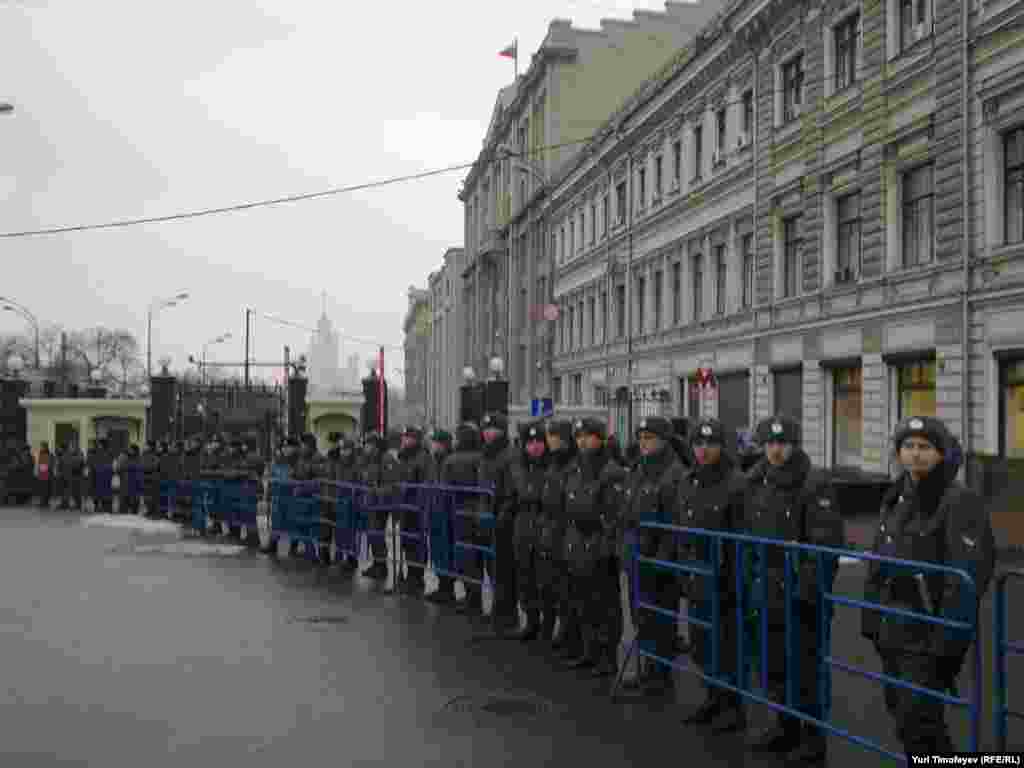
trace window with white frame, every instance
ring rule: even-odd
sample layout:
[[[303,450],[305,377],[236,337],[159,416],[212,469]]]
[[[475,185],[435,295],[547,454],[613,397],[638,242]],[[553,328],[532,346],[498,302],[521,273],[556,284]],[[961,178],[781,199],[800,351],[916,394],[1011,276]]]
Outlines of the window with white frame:
[[[782,91],[782,122],[787,123],[795,119],[799,116],[802,103],[804,82],[803,53],[799,53],[792,57],[783,64],[781,69]]]
[[[572,392],[572,404],[578,405],[582,405],[583,397],[582,374],[573,374],[571,378]]]
[[[902,188],[903,266],[908,268],[931,263],[934,250],[934,205],[933,164],[927,164],[904,174]]]
[[[610,206],[609,194],[605,193],[602,200],[602,235],[606,236],[609,228]]]
[[[844,282],[855,279],[860,276],[861,234],[861,197],[859,192],[836,199],[837,221],[836,282]]]
[[[724,244],[720,244],[715,247],[715,311],[717,315],[724,316],[726,311],[727,269],[726,252],[726,248]]]
[[[754,271],[753,233],[743,235],[741,239],[741,256],[742,294],[741,299],[743,308],[748,309],[752,307],[754,296]]]
[[[718,155],[717,160],[719,164],[723,163],[725,159],[727,132],[727,111],[724,106],[716,111],[715,121],[716,123],[716,150]]]
[[[562,379],[559,375],[552,378],[552,395],[553,403],[558,405],[562,404]]]
[[[663,192],[663,159],[661,155],[658,155],[655,159],[654,163],[655,175],[655,185],[654,194],[656,199],[661,197]]]
[[[695,180],[701,179],[703,164],[703,126],[698,124],[693,127],[693,138],[694,172],[693,176]]]
[[[646,199],[646,168],[640,166],[637,176],[638,187],[637,192],[637,205],[641,210],[645,207]]]
[[[678,188],[681,182],[682,162],[682,144],[680,140],[675,140],[672,145],[673,171],[673,176],[675,187]]]
[[[592,202],[590,206],[590,236],[589,241],[592,246],[596,241],[596,222],[597,218],[596,207],[596,203]]]
[[[619,285],[615,287],[616,317],[616,326],[617,336],[620,340],[626,336],[626,285]]]
[[[693,322],[700,322],[703,312],[703,259],[702,254],[698,253],[692,257],[692,318]]]
[[[1004,158],[1004,213],[1005,243],[1010,244],[1024,241],[1024,127],[1019,127],[1005,134],[1003,138]]]
[[[742,131],[748,141],[752,139],[754,127],[754,106],[753,89],[747,89],[742,96]]]
[[[790,298],[798,295],[800,286],[800,229],[801,217],[797,215],[783,219],[782,298]]]
[[[595,297],[589,297],[588,300],[588,315],[587,315],[589,327],[589,343],[592,347],[596,343],[595,302]]]
[[[570,305],[569,310],[568,337],[568,348],[573,350],[575,343],[576,336],[575,333],[575,307]]]
[[[899,51],[904,51],[913,46],[917,42],[930,34],[931,12],[931,0],[898,0],[899,22],[900,37],[899,42]]]
[[[578,327],[578,344],[579,348],[582,348],[584,343],[584,302],[582,298],[578,302],[578,316],[579,320]]]
[[[834,92],[838,93],[856,82],[859,39],[860,19],[860,13],[852,13],[832,29],[833,37]]]
[[[617,220],[617,224],[624,224],[627,216],[626,200],[626,181],[620,181],[616,187],[616,198]]]

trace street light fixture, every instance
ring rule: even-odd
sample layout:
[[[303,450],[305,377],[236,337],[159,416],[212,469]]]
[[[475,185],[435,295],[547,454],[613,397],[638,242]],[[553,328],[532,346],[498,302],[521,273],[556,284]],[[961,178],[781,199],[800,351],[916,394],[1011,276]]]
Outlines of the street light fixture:
[[[471,383],[475,380],[476,376],[475,371],[472,366],[466,365],[462,371],[463,377],[467,382]]]
[[[24,366],[24,362],[21,356],[15,353],[9,356],[7,360],[7,367],[17,378]]]
[[[101,383],[103,376],[102,372],[97,368],[91,372],[90,377],[91,381],[95,384]]]
[[[39,345],[39,334],[40,332],[38,319],[28,310],[23,306],[5,297],[0,296],[0,302],[4,302],[3,311],[8,311],[16,313],[28,321],[33,328],[35,336],[35,368],[38,370],[40,366]]]
[[[205,386],[206,380],[206,365],[207,349],[209,346],[222,343],[232,338],[231,332],[227,332],[205,343],[202,348],[201,364],[202,372],[202,381]]]
[[[181,292],[173,297],[166,299],[162,299],[156,300],[149,306],[147,314],[147,378],[152,378],[152,360],[151,356],[152,348],[152,321],[154,312],[158,312],[163,309],[173,307],[178,303],[187,299],[190,295],[186,292]]]
[[[489,362],[489,368],[492,374],[497,378],[502,375],[504,367],[504,362],[502,358],[498,356],[493,356]]]

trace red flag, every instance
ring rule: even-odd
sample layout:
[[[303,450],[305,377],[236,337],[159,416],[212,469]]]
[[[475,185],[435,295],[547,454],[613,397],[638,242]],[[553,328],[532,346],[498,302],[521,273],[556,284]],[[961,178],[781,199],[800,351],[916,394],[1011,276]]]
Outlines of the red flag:
[[[510,58],[514,59],[516,56],[516,45],[517,44],[513,43],[500,51],[498,55],[505,58]]]

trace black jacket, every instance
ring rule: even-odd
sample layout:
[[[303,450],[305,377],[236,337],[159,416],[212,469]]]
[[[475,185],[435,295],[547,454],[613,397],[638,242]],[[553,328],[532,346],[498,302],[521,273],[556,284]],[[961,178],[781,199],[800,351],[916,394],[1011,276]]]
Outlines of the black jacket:
[[[498,521],[508,522],[514,517],[516,505],[515,496],[515,474],[518,457],[516,451],[509,443],[507,436],[503,436],[491,443],[483,446],[478,472],[478,479],[481,486],[494,488],[493,504],[489,510]]]
[[[571,446],[550,454],[541,493],[541,508],[544,521],[540,531],[539,542],[541,548],[556,557],[561,558],[564,554],[564,539],[568,522],[565,491],[569,476],[574,472],[576,459],[575,446]]]
[[[670,500],[675,497],[677,487],[686,469],[680,461],[674,449],[666,443],[660,453],[647,457],[643,457],[627,476],[622,502],[623,530],[636,530],[640,523],[672,524]],[[666,536],[665,532],[654,529],[638,529],[639,548],[641,556],[652,557],[657,555],[661,540]],[[627,558],[632,555],[622,540],[622,557]]]
[[[995,543],[987,507],[976,492],[961,485],[948,475],[944,479],[934,473],[915,488],[908,477],[901,478],[884,497],[872,551],[879,554],[900,559],[943,564],[964,570],[973,577],[978,590],[975,596],[961,578],[951,574],[920,572],[920,578],[912,568],[870,562],[865,587],[865,601],[919,613],[930,613],[950,620],[974,621],[979,602],[986,590],[995,566]],[[862,633],[876,642],[879,649],[962,658],[972,639],[968,632],[864,609],[862,613]],[[939,498],[928,503],[921,497],[932,492]],[[950,469],[942,464],[935,472]]]
[[[786,464],[775,468],[764,458],[747,475],[743,529],[752,536],[838,548],[844,544],[844,527],[833,487],[822,472],[813,468],[807,454],[797,447]],[[769,622],[773,624],[785,623],[784,605],[785,549],[769,545],[766,555],[766,588]],[[817,557],[809,553],[794,553],[795,561],[799,560],[798,596],[804,603],[815,604],[817,595]],[[829,555],[826,560],[829,569],[825,585],[830,589],[838,567],[838,560]],[[754,548],[746,547],[745,552],[752,552]],[[748,571],[747,578],[752,578],[754,574]]]

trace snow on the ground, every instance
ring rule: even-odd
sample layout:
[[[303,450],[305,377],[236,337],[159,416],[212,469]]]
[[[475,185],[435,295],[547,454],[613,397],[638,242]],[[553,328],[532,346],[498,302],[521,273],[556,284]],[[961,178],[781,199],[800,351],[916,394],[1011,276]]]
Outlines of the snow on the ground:
[[[246,547],[241,545],[217,544],[196,540],[184,540],[168,544],[139,546],[133,548],[133,554],[150,554],[154,553],[193,556],[238,556],[246,551]]]
[[[88,516],[82,519],[82,525],[88,527],[103,527],[135,530],[143,533],[156,534],[180,533],[180,527],[175,523],[169,520],[152,520],[134,515],[97,514]]]

